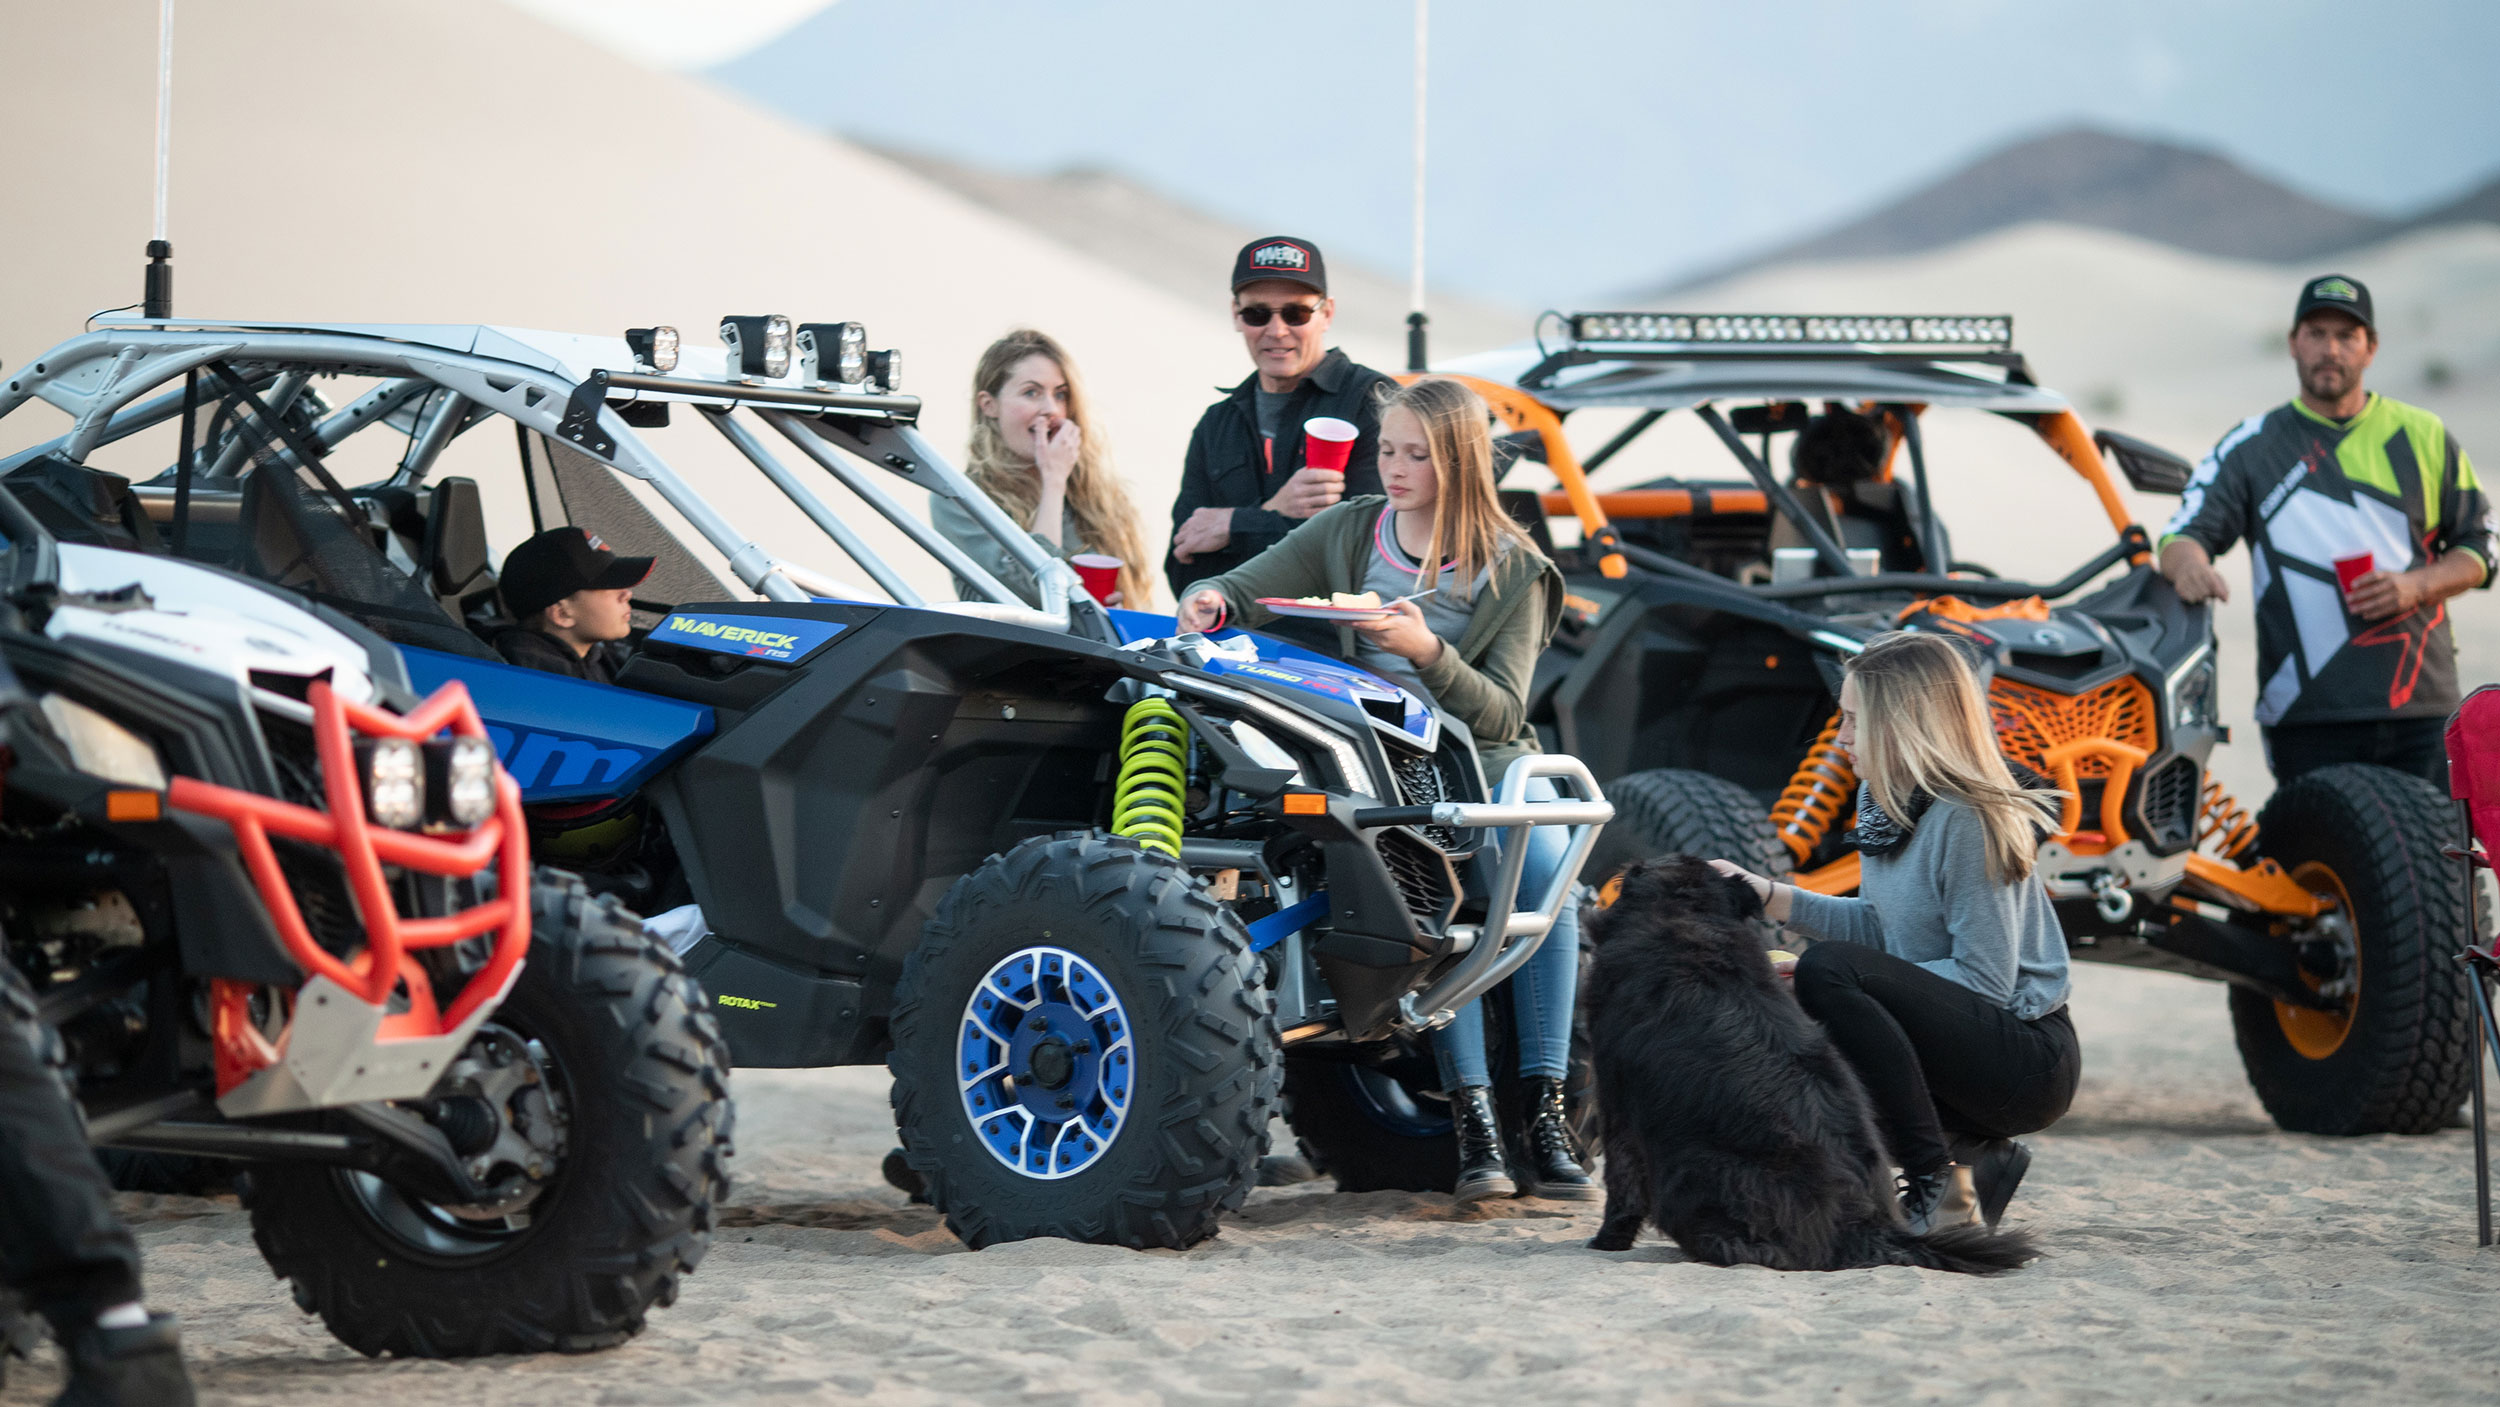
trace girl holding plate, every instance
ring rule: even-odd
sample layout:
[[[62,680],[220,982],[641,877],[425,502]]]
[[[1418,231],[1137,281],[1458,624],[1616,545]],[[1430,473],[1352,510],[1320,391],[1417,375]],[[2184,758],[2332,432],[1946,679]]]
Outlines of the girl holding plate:
[[[1350,497],[1310,518],[1265,552],[1222,576],[1192,584],[1180,595],[1179,629],[1210,632],[1231,623],[1255,627],[1274,617],[1265,600],[1373,591],[1388,607],[1340,614],[1344,657],[1430,698],[1473,733],[1487,779],[1498,780],[1512,759],[1541,750],[1526,710],[1533,667],[1559,621],[1564,587],[1558,571],[1498,503],[1487,406],[1456,380],[1427,379],[1390,390],[1382,399],[1379,463],[1384,494]],[[1456,1192],[1460,1202],[1519,1195],[1595,1201],[1599,1193],[1573,1155],[1562,1100],[1579,964],[1576,905],[1568,903],[1535,955],[1510,979],[1521,1073],[1529,1094],[1525,1189],[1511,1178],[1494,1103],[1482,1013],[1473,1004],[1431,1039],[1457,1124],[1460,1167]],[[1536,892],[1562,861],[1566,845],[1560,829],[1539,829],[1531,840],[1521,891]],[[1551,783],[1539,778],[1530,785],[1530,799],[1555,798]]]

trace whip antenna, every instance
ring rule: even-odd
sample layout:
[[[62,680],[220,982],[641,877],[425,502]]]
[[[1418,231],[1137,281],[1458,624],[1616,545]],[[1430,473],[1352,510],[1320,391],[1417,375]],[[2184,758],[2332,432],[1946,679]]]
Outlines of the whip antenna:
[[[152,238],[148,241],[141,316],[152,319],[171,318],[172,293],[171,247],[168,237],[168,207],[171,129],[171,100],[174,0],[160,0],[160,37],[157,71],[157,111]]]
[[[1410,311],[1408,315],[1408,370],[1416,373],[1427,369],[1425,291],[1426,124],[1428,0],[1415,0],[1414,20],[1412,244],[1410,262]]]

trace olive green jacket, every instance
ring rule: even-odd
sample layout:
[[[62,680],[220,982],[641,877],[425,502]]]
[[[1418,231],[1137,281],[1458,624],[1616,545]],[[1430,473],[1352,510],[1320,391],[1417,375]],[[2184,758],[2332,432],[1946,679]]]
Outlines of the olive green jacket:
[[[1538,551],[1515,547],[1499,559],[1462,638],[1416,672],[1437,703],[1472,731],[1488,781],[1496,784],[1512,759],[1542,750],[1527,716],[1527,696],[1536,662],[1561,619],[1563,584],[1558,569]],[[1348,498],[1308,519],[1271,548],[1221,576],[1191,583],[1181,600],[1205,587],[1221,591],[1228,606],[1227,624],[1255,628],[1275,618],[1256,598],[1309,596],[1362,590],[1375,521],[1388,500],[1376,494]],[[1349,661],[1356,660],[1354,631],[1339,625],[1340,654]]]

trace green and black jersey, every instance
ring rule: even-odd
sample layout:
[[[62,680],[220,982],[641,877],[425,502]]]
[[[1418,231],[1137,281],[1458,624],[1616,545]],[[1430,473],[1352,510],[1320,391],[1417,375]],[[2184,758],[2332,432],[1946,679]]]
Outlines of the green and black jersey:
[[[2267,725],[2446,716],[2459,702],[2454,646],[2444,604],[2427,606],[2395,619],[2369,622],[2347,613],[2334,563],[2367,553],[2378,570],[2413,570],[2452,550],[2468,551],[2484,562],[2483,586],[2490,585],[2493,554],[2490,509],[2469,460],[2435,415],[2373,393],[2362,413],[2347,423],[2328,420],[2296,401],[2242,422],[2198,465],[2162,541],[2185,535],[2217,557],[2244,538],[2251,547],[2260,673],[2259,723]]]

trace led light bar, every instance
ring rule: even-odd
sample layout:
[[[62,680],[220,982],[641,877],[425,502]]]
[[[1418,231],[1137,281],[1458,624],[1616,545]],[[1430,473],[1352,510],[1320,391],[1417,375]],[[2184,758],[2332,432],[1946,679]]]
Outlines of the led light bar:
[[[1585,345],[1764,346],[1957,348],[2011,350],[2011,318],[2007,316],[1895,316],[1695,314],[1642,312],[1572,313],[1567,319],[1574,343]]]

